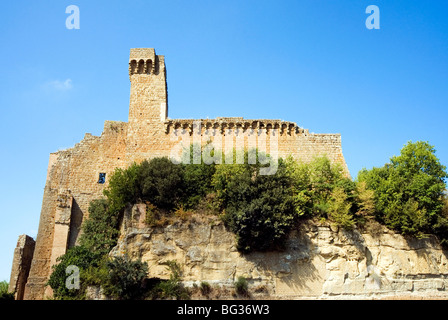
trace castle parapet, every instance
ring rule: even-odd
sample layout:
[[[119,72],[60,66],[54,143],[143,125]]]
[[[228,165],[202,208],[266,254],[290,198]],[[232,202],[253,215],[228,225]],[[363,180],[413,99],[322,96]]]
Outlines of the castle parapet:
[[[195,127],[196,126],[200,125],[201,129],[208,130],[210,129],[219,130],[221,134],[224,134],[226,130],[232,130],[237,129],[245,131],[250,130],[265,130],[268,134],[273,130],[278,130],[281,135],[291,135],[306,134],[308,130],[301,128],[294,122],[280,120],[264,119],[245,119],[242,117],[219,117],[215,119],[170,119],[165,121],[165,132],[167,134],[173,130],[182,129],[187,130],[191,136]]]

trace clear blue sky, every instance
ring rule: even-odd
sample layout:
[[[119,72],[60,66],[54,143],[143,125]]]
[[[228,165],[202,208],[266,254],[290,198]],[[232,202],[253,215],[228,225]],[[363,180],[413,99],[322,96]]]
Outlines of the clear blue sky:
[[[270,118],[288,120],[317,133],[341,133],[344,155],[353,178],[362,167],[382,166],[409,140],[425,140],[433,144],[442,163],[448,165],[447,122],[448,116],[448,1],[385,1],[377,0],[337,1],[331,0],[277,1],[216,0],[202,1],[89,1],[85,0],[33,1],[4,1],[0,13],[0,104],[1,110],[0,205],[0,280],[9,280],[13,252],[18,235],[25,233],[35,237],[37,232],[49,153],[72,146],[81,140],[86,132],[100,136],[105,120],[127,121],[129,100],[128,58],[131,47],[152,47],[166,59],[169,96],[169,118],[198,118],[224,116],[242,116],[246,118]],[[365,27],[366,7],[372,4],[380,8],[380,30],[369,30]],[[80,8],[80,30],[67,30],[65,8],[73,3]]]

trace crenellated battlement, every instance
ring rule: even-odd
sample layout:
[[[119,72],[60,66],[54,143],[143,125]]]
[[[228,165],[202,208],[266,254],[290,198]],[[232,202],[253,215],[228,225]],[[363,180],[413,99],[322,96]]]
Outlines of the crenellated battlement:
[[[170,119],[164,122],[165,128],[165,133],[169,133],[174,130],[181,129],[187,130],[191,136],[194,127],[200,125],[201,127],[201,132],[205,130],[215,130],[224,135],[229,130],[235,130],[243,132],[243,133],[249,130],[262,130],[267,134],[273,132],[273,130],[277,130],[280,135],[295,135],[308,133],[307,129],[300,128],[296,123],[282,120],[260,119],[253,120],[251,119],[245,119],[242,117],[231,117],[221,118],[219,117],[215,119]]]
[[[159,75],[160,71],[165,69],[164,66],[164,56],[156,55],[154,49],[150,48],[138,48],[134,49],[131,49],[129,64],[129,74],[130,78],[134,75]]]

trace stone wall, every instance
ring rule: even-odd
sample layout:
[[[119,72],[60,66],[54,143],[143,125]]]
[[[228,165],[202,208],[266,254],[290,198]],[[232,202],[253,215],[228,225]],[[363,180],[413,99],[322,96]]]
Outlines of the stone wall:
[[[22,300],[23,298],[26,283],[28,278],[34,251],[35,247],[35,241],[30,237],[26,235],[20,235],[18,239],[17,245],[14,251],[14,255],[11,274],[8,291],[14,294],[16,300]]]
[[[257,148],[274,156],[286,158],[290,155],[300,161],[308,162],[317,156],[327,155],[332,162],[341,164],[348,175],[348,168],[342,153],[341,138],[340,134],[321,134],[309,133],[309,130],[301,128],[292,122],[277,120],[255,120],[240,118],[218,118],[216,119],[170,119],[165,122],[166,141],[163,143],[164,155],[180,155],[179,151],[193,143],[205,146],[210,142],[215,145],[215,149],[230,153],[234,149],[246,149]]]
[[[448,252],[442,249],[437,239],[432,236],[426,239],[406,238],[389,230],[382,226],[374,224],[374,234],[366,232],[337,230],[328,224],[306,221],[288,237],[285,252],[256,252],[248,254],[240,254],[236,249],[236,242],[234,234],[226,230],[223,224],[216,216],[193,215],[187,222],[178,221],[164,227],[150,228],[144,224],[146,208],[144,204],[139,204],[126,211],[121,228],[121,234],[118,244],[110,254],[117,256],[127,254],[134,259],[141,259],[149,264],[149,276],[164,279],[169,279],[169,270],[162,263],[169,260],[176,260],[182,267],[184,283],[188,286],[203,281],[222,287],[231,287],[240,275],[249,279],[249,288],[253,293],[256,288],[264,288],[264,293],[268,298],[290,299],[321,298],[319,299],[340,298],[373,299],[408,297],[431,298],[448,298]]]
[[[107,184],[98,183],[99,173],[106,173],[106,178],[111,175],[116,168],[125,167],[125,142],[127,123],[106,121],[102,135],[98,137],[86,134],[83,140],[72,148],[51,154],[49,164],[46,184],[43,199],[35,252],[25,293],[24,299],[42,299],[53,294],[46,285],[52,266],[58,257],[66,252],[66,249],[75,245],[79,235],[82,222],[88,215],[88,207],[91,200],[101,197],[103,190]]]

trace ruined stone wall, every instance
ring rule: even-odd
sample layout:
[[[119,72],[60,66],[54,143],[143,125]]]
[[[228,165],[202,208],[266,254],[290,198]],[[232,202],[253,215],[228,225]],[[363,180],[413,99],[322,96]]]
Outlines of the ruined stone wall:
[[[26,283],[28,278],[32,260],[35,247],[35,241],[30,237],[26,235],[20,235],[18,239],[17,245],[14,251],[14,255],[8,291],[15,294],[15,300],[22,300],[23,298]]]
[[[297,154],[296,158],[301,160],[305,162],[309,162],[316,156],[326,155],[333,163],[337,163],[341,165],[344,171],[349,175],[349,170],[343,155],[342,149],[341,134],[320,134],[310,133],[297,137],[296,146]]]
[[[298,127],[295,123],[278,120],[252,120],[240,118],[218,118],[216,119],[168,119],[165,123],[165,141],[158,147],[163,149],[162,155],[180,157],[183,149],[189,147],[192,143],[201,145],[207,154],[213,147],[217,150],[222,150],[226,153],[232,152],[234,148],[238,150],[256,148],[273,156],[285,158],[291,155],[298,161],[308,162],[312,161],[314,157],[326,155],[334,163],[339,163],[348,176],[349,172],[342,151],[341,138],[340,134],[310,134],[308,130]],[[226,163],[225,159],[220,159],[221,163]],[[207,144],[211,148],[206,150]]]
[[[102,135],[98,138],[87,133],[83,140],[72,148],[51,154],[43,200],[35,251],[28,280],[25,291],[24,299],[41,299],[52,294],[45,284],[51,272],[51,267],[59,256],[65,253],[66,249],[74,245],[78,238],[82,222],[88,215],[88,207],[91,200],[101,197],[103,189],[107,186],[107,177],[105,184],[98,184],[99,173],[106,173],[106,177],[110,176],[116,168],[125,167],[125,143],[127,123],[106,121]]]

